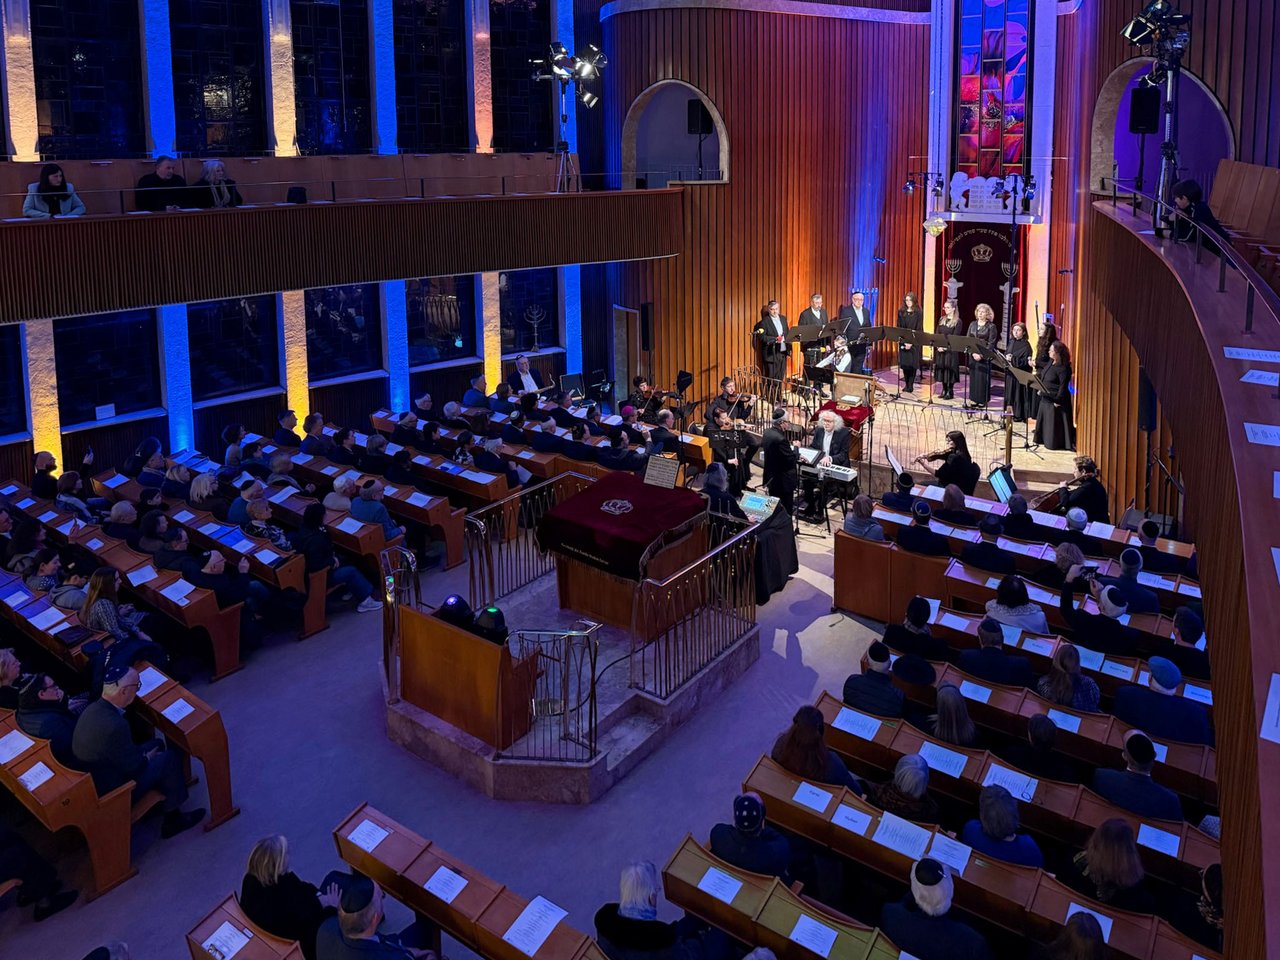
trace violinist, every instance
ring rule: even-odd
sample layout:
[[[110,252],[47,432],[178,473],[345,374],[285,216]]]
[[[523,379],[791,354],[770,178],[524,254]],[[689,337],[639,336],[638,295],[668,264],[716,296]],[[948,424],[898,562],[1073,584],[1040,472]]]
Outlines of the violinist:
[[[644,376],[636,376],[633,381],[634,391],[627,400],[627,404],[635,407],[640,420],[649,423],[655,423],[657,414],[665,398],[668,394],[662,391],[655,390]]]
[[[706,416],[708,431],[715,427],[715,418],[718,411],[725,410],[729,415],[731,420],[748,419],[751,415],[757,399],[753,396],[739,394],[733,377],[725,377],[720,381],[721,392],[708,404]]]
[[[853,368],[853,355],[849,349],[847,339],[843,336],[837,335],[834,340],[833,351],[815,365],[819,368],[831,368],[838,372],[850,372]]]
[[[973,463],[967,445],[967,440],[962,432],[953,430],[946,434],[946,447],[916,458],[915,463],[923,465],[934,462],[943,461],[934,474],[936,483],[944,487],[953,483],[968,494],[972,494],[975,485],[972,474]]]
[[[754,453],[754,444],[747,442],[751,437],[736,426],[725,409],[716,409],[714,426],[707,433],[715,461],[724,464],[728,477],[729,491],[734,498],[740,497],[748,478],[747,470],[750,458]]]

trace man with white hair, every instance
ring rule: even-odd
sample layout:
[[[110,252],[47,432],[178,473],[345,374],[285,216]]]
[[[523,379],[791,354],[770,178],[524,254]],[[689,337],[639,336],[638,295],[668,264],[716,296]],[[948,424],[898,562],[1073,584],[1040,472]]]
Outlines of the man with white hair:
[[[132,797],[136,801],[149,791],[158,790],[163,794],[164,817],[161,828],[161,838],[170,838],[200,822],[206,816],[203,808],[185,812],[181,808],[188,795],[180,757],[176,752],[166,750],[163,741],[153,740],[142,746],[135,745],[124,711],[135,698],[140,687],[139,673],[132,667],[119,664],[108,667],[104,675],[101,698],[88,706],[77,721],[72,740],[72,752],[91,774],[99,795],[103,795],[130,781],[134,781]]]
[[[1076,563],[1067,569],[1060,597],[1060,610],[1076,644],[1107,655],[1125,657],[1134,655],[1138,639],[1137,632],[1127,625],[1128,616],[1127,607],[1117,587],[1102,584],[1095,576],[1086,580],[1088,592],[1097,605],[1098,614],[1075,608],[1075,594],[1084,565]]]
[[[333,490],[323,498],[323,505],[328,509],[343,512],[349,511],[352,503],[352,498],[356,493],[356,486],[355,479],[343,474],[334,481]]]
[[[358,499],[352,501],[350,515],[361,522],[380,524],[383,529],[385,540],[390,541],[404,534],[406,529],[398,525],[392,519],[386,507],[382,502],[384,491],[382,483],[378,480],[370,478],[360,488]]]
[[[697,923],[686,920],[669,923],[657,920],[658,899],[661,889],[661,879],[657,868],[650,860],[629,863],[621,872],[619,901],[605,904],[595,914],[595,926],[601,949],[607,956],[616,960],[641,960],[646,957],[658,960],[699,955],[703,952],[696,943],[684,944],[685,938],[696,939]]]
[[[1102,546],[1096,538],[1084,533],[1090,520],[1082,508],[1072,508],[1066,512],[1066,530],[1057,537],[1060,542],[1072,543],[1079,547],[1086,556],[1098,556],[1102,554]]]
[[[949,916],[954,890],[949,867],[927,856],[913,864],[910,881],[910,892],[903,900],[886,904],[882,910],[880,928],[899,949],[922,960],[990,960],[992,954],[983,936],[964,922]]]

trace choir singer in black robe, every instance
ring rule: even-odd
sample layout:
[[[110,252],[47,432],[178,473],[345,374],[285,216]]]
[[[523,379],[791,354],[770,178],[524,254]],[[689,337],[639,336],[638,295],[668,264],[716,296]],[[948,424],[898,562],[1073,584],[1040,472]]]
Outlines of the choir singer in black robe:
[[[1051,363],[1045,370],[1041,377],[1046,389],[1041,394],[1035,432],[1035,442],[1054,450],[1075,449],[1073,401],[1070,389],[1072,369],[1068,350],[1062,341],[1056,341],[1050,349]]]
[[[969,358],[970,373],[969,390],[969,401],[973,406],[985,407],[991,399],[992,369],[991,361],[978,353],[972,353]],[[980,303],[975,309],[975,322],[969,327],[968,335],[981,341],[990,349],[994,351],[998,338],[998,331],[994,322],[994,311],[988,304]]]
[[[1033,415],[1037,402],[1030,387],[1024,387],[1013,375],[1006,376],[1006,406],[1011,410],[1015,421],[1024,422]],[[1021,323],[1015,323],[1012,329],[1012,339],[1007,343],[1005,357],[1011,366],[1017,369],[1029,372],[1031,368],[1032,351],[1030,343],[1026,336],[1026,326]]]
[[[910,343],[899,343],[899,364],[902,372],[905,392],[914,393],[914,383],[919,364],[920,347]],[[919,332],[923,330],[922,313],[917,304],[915,293],[906,293],[903,305],[897,312],[896,324],[899,328]]]

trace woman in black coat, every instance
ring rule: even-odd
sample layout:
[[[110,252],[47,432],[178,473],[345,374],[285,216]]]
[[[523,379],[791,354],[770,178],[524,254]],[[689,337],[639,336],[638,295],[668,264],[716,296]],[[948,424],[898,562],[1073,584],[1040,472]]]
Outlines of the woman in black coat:
[[[968,360],[970,369],[969,401],[972,406],[985,407],[991,399],[991,361],[976,353],[971,353]],[[999,336],[994,320],[994,311],[988,304],[980,303],[975,309],[975,321],[969,328],[968,335],[983,342],[990,350],[994,350]]]
[[[1052,363],[1040,376],[1047,390],[1041,394],[1035,432],[1035,442],[1053,450],[1075,449],[1073,401],[1070,389],[1072,369],[1068,350],[1063,342],[1057,340],[1050,349]]]
[[[959,379],[960,367],[960,352],[949,348],[937,347],[934,354],[935,377],[942,386],[941,399],[947,400],[954,399],[954,388]],[[938,320],[935,329],[935,334],[949,336],[961,336],[961,328],[957,301],[949,298],[945,303],[943,316]]]
[[[1015,422],[1024,422],[1033,415],[1036,405],[1036,400],[1030,388],[1023,386],[1012,374],[1006,374],[1006,406],[1011,409]],[[1006,359],[1012,367],[1025,371],[1031,371],[1032,347],[1026,337],[1026,326],[1017,322],[1012,328],[1012,339],[1006,344]]]
[[[910,343],[899,343],[899,362],[906,392],[914,392],[914,383],[919,364],[920,346]],[[922,313],[918,306],[914,293],[907,293],[904,298],[904,304],[897,312],[896,326],[902,329],[920,332],[923,328]]]
[[[323,921],[336,913],[341,892],[331,873],[326,889],[322,892],[314,885],[297,877],[288,867],[288,849],[286,839],[278,834],[258,841],[250,855],[239,898],[240,907],[251,921],[274,936],[298,942],[307,960],[316,960],[315,933]]]
[[[1051,364],[1050,349],[1053,343],[1058,341],[1056,326],[1051,320],[1046,320],[1037,342],[1034,365],[1037,375],[1042,377],[1045,369]]]

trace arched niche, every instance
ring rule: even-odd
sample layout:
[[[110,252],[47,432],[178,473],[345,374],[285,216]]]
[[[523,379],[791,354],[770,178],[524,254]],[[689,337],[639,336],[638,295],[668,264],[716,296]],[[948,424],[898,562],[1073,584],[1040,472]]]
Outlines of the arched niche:
[[[1150,58],[1134,58],[1117,67],[1103,84],[1094,112],[1091,139],[1090,188],[1102,191],[1104,178],[1107,184],[1104,192],[1109,192],[1112,176],[1119,178],[1118,193],[1128,193],[1142,157],[1144,178],[1143,194],[1154,194],[1158,181],[1163,130],[1164,85],[1161,89],[1160,131],[1144,138],[1129,132],[1130,92],[1149,71],[1154,61]],[[1183,69],[1178,94],[1178,118],[1179,178],[1195,178],[1208,191],[1219,160],[1235,156],[1235,140],[1230,121],[1220,101],[1198,76]]]
[[[638,178],[643,178],[649,187],[662,186],[671,181],[692,182],[727,182],[729,178],[729,140],[723,117],[712,101],[699,89],[681,80],[667,79],[651,85],[638,95],[628,109],[622,128],[622,166],[623,188],[635,187]],[[713,132],[702,139],[702,177],[697,172],[699,135],[688,133],[688,101],[696,96],[712,119]]]

